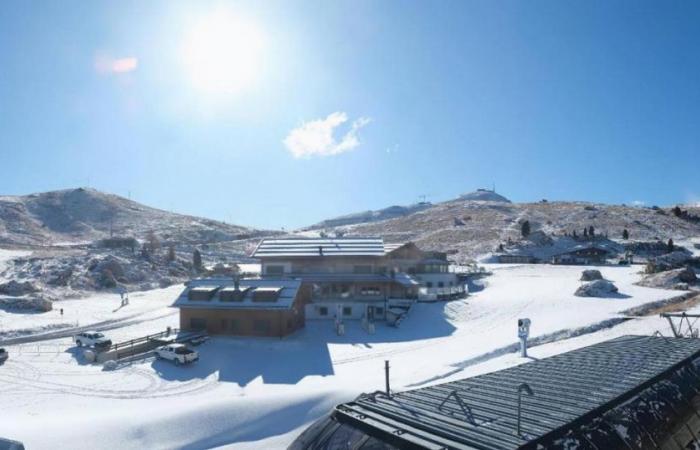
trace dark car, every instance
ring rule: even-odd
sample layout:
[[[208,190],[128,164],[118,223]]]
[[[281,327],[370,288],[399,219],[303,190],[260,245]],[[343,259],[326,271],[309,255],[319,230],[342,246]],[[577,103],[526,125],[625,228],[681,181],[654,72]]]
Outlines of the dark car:
[[[0,364],[4,363],[7,360],[9,356],[8,352],[3,348],[0,348]]]

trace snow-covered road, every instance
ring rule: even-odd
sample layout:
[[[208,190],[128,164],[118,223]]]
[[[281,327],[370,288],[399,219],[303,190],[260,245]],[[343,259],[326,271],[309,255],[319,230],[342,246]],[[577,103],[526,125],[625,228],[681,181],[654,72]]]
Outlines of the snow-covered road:
[[[238,448],[284,448],[305,426],[339,402],[352,399],[361,392],[383,388],[383,360],[390,359],[392,388],[397,390],[455,379],[521,362],[513,352],[516,336],[516,321],[520,316],[532,319],[532,336],[556,335],[560,340],[575,330],[609,321],[628,308],[676,296],[682,292],[636,287],[639,267],[601,267],[604,276],[615,282],[623,296],[607,299],[579,298],[572,295],[579,284],[581,267],[527,265],[519,266],[491,266],[494,274],[486,280],[486,288],[465,299],[447,303],[419,304],[399,329],[379,325],[374,335],[367,334],[358,323],[348,323],[346,336],[336,336],[329,321],[310,322],[303,331],[287,339],[215,338],[200,348],[201,360],[192,367],[175,367],[163,362],[146,359],[111,372],[94,365],[81,363],[69,337],[9,346],[11,358],[0,370],[0,436],[21,440],[31,449],[54,448],[57,442],[66,448],[205,448],[219,446]],[[121,318],[107,334],[115,341],[136,337],[177,325],[177,314],[168,306],[180,288],[175,287],[132,295],[131,305],[113,313],[117,299],[108,296],[76,301],[68,307],[81,326]],[[666,329],[666,324],[654,318],[644,318],[583,336],[531,349],[534,356],[567,349],[567,342],[582,343],[639,330]],[[22,327],[29,328],[42,323],[43,314],[21,317]]]

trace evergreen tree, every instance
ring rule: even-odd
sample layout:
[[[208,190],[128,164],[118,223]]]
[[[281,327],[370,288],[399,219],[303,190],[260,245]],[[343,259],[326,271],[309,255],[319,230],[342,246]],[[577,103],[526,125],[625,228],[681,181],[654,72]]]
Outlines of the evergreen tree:
[[[675,206],[672,211],[675,216],[677,217],[681,217],[683,213],[683,212],[679,206]]]
[[[585,238],[588,237],[588,229],[584,227],[583,233],[583,237]]]
[[[175,246],[171,245],[168,247],[167,260],[168,262],[172,262],[176,259],[174,247]]]
[[[591,225],[589,228],[588,233],[590,237],[594,237],[595,235],[595,230],[593,226]]]
[[[669,239],[667,245],[668,251],[669,253],[674,251],[674,243],[673,239]]]
[[[202,270],[202,259],[201,254],[197,248],[193,252],[193,266],[196,271],[199,272]]]
[[[529,222],[530,221],[526,220],[522,223],[521,228],[521,233],[523,237],[527,237],[529,236],[531,231],[531,227]]]
[[[629,239],[629,233],[627,229],[624,229],[622,233],[622,238],[625,240]]]

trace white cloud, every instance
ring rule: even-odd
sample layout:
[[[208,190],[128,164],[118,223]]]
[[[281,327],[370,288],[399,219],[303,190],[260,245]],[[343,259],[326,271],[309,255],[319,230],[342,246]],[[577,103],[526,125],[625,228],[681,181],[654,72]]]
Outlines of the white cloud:
[[[119,58],[115,58],[107,55],[103,54],[96,56],[94,66],[96,71],[101,74],[112,74],[127,73],[135,70],[138,65],[138,59],[132,56]]]
[[[308,158],[314,156],[326,156],[339,154],[355,149],[359,144],[358,131],[370,122],[370,118],[360,117],[352,122],[348,131],[338,139],[335,135],[336,129],[348,121],[348,115],[343,112],[333,112],[324,119],[319,119],[307,122],[292,130],[283,141],[286,147],[295,158]]]
[[[636,207],[642,207],[646,205],[646,202],[644,201],[638,200],[634,200],[633,202],[632,200],[632,205]]]

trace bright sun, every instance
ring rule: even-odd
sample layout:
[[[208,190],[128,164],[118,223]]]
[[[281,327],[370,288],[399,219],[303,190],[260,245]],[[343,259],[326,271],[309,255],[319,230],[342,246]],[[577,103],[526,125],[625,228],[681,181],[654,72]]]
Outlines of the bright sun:
[[[262,35],[255,24],[227,12],[219,11],[203,18],[197,22],[186,36],[183,51],[183,61],[193,84],[199,89],[210,92],[221,93],[235,93],[253,84],[260,72],[263,43]]]

